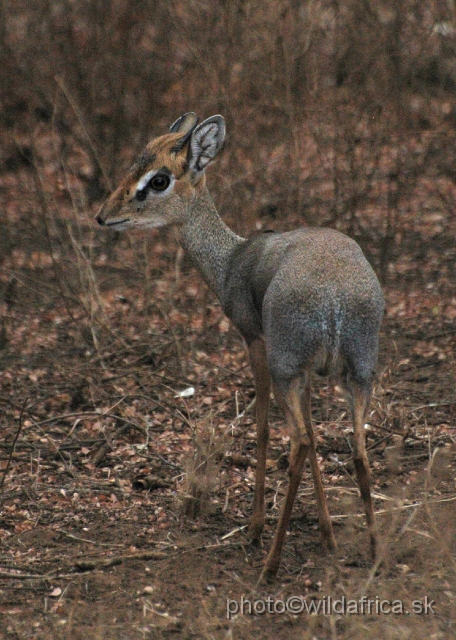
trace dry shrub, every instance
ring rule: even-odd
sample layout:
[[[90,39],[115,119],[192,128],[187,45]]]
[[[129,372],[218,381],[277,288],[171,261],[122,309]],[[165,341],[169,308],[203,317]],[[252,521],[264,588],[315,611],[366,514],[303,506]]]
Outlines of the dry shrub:
[[[211,174],[211,186],[224,217],[242,234],[269,227],[284,229],[304,223],[333,225],[357,238],[385,282],[395,274],[389,267],[400,259],[402,237],[409,231],[403,210],[414,199],[416,226],[429,209],[441,212],[445,222],[451,217],[448,189],[437,181],[454,177],[453,158],[456,78],[454,72],[456,41],[453,5],[412,0],[287,2],[239,0],[214,4],[208,0],[172,3],[92,0],[29,3],[5,1],[0,8],[0,169],[28,172],[32,162],[60,183],[60,196],[73,197],[74,183],[78,181],[86,209],[102,198],[150,136],[160,133],[183,111],[193,109],[203,117],[220,111],[227,117],[229,136],[226,151]],[[23,211],[20,215],[29,226],[38,199],[21,179]],[[17,244],[17,222],[12,226],[2,207],[0,214],[7,253]],[[107,247],[110,241],[103,237],[98,241]],[[419,258],[418,240],[412,249]]]
[[[187,458],[185,465],[185,475],[180,492],[181,510],[184,515],[194,519],[206,515],[209,509],[211,496],[220,480],[220,469],[224,459],[227,444],[225,434],[214,427],[212,420],[208,417],[200,421],[198,426],[194,426],[192,442],[194,450],[192,455]]]

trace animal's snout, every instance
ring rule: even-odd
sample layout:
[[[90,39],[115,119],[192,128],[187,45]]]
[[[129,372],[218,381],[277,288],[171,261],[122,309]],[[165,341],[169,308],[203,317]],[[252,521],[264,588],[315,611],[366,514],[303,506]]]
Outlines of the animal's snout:
[[[95,218],[98,224],[102,226],[105,225],[106,217],[106,215],[104,215],[105,205],[106,204],[103,204],[96,215]]]

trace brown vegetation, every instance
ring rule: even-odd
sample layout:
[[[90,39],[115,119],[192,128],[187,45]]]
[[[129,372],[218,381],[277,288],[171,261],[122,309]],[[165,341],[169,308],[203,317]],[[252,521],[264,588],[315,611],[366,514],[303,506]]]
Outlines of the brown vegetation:
[[[252,638],[448,638],[455,635],[456,586],[454,505],[456,500],[455,416],[456,222],[455,214],[456,20],[451,3],[394,0],[181,2],[3,0],[0,9],[0,627],[0,638]],[[340,551],[327,559],[320,544],[311,482],[302,484],[277,584],[257,590],[256,583],[275,525],[286,476],[288,436],[275,406],[267,482],[268,518],[264,548],[251,549],[243,532],[251,510],[255,449],[252,385],[241,340],[222,316],[217,303],[176,247],[171,231],[109,236],[96,230],[92,218],[106,194],[150,136],[163,133],[175,118],[191,109],[206,117],[220,111],[228,122],[226,149],[207,179],[222,216],[241,235],[308,224],[333,226],[356,238],[381,278],[387,301],[378,378],[367,435],[383,546],[383,566],[370,568],[361,506],[353,482],[346,407],[326,384],[317,386],[313,398],[318,448]],[[295,594],[311,599],[370,596],[410,603],[427,595],[436,602],[436,615],[243,615],[226,620],[226,599],[257,598],[270,594],[279,600]],[[197,520],[182,516],[182,502],[188,515],[203,512]]]

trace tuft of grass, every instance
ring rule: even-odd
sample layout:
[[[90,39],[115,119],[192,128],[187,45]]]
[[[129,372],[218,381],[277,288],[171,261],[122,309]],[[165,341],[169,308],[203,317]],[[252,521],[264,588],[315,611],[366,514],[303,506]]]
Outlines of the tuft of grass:
[[[215,429],[210,416],[201,421],[198,427],[193,427],[193,455],[186,460],[184,480],[181,486],[181,493],[180,498],[182,515],[194,519],[202,517],[208,513],[210,504],[210,496],[214,491],[220,479],[220,468],[224,460],[227,443],[225,433]]]

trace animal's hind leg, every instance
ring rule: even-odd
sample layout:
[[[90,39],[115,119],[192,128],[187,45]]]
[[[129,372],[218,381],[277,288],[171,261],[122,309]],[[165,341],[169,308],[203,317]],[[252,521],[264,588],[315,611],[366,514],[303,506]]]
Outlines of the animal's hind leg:
[[[364,427],[366,415],[371,393],[371,386],[358,384],[350,380],[349,375],[347,378],[347,388],[353,416],[354,432],[353,452],[354,464],[361,495],[363,501],[369,533],[371,552],[373,559],[376,557],[378,544],[378,537],[372,498],[370,487],[370,468],[367,456],[365,442],[365,432]]]
[[[319,522],[323,543],[329,550],[334,550],[337,545],[333,532],[332,525],[324,492],[322,480],[317,458],[314,435],[311,418],[311,383],[310,376],[308,374],[301,399],[301,407],[307,434],[310,442],[308,455],[311,466],[316,495]]]
[[[305,427],[300,406],[300,378],[295,378],[284,393],[275,387],[274,390],[277,401],[284,411],[287,423],[291,433],[291,447],[289,469],[289,484],[287,494],[282,509],[271,549],[267,558],[265,567],[260,580],[264,577],[270,578],[276,575],[280,562],[282,549],[293,506],[302,476],[305,461],[309,451],[310,442]]]

